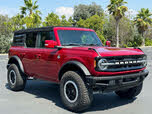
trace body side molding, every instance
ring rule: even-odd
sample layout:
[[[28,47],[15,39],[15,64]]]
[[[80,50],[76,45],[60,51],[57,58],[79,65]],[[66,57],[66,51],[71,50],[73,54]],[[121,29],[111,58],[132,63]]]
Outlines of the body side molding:
[[[11,62],[12,64],[14,59],[15,60],[17,61],[21,71],[24,73],[24,68],[22,63],[19,57],[17,56],[12,56],[9,60],[7,66],[7,70],[10,65]]]
[[[80,68],[84,73],[86,75],[90,76],[91,75],[89,71],[86,67],[87,66],[84,66],[81,62],[75,61],[70,61],[64,64],[63,65],[60,70],[59,73],[60,75],[60,73],[65,66],[70,65],[74,65]]]

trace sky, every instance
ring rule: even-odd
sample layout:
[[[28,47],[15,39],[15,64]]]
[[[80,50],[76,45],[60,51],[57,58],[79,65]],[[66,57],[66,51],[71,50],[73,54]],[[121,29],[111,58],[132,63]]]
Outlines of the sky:
[[[43,18],[49,14],[47,13],[53,12],[59,15],[59,16],[64,15],[66,15],[68,19],[68,17],[72,16],[72,15],[74,11],[74,6],[80,4],[91,4],[92,2],[96,2],[96,4],[101,5],[104,10],[106,10],[107,5],[108,5],[110,0],[38,0],[39,9],[42,13],[42,18]],[[24,6],[24,0],[0,0],[0,14],[7,15],[10,17],[14,16],[15,15],[20,12],[20,6]],[[124,0],[128,2],[127,7],[128,5],[129,11],[131,14],[132,15],[136,15],[138,10],[139,11],[142,8],[149,8],[151,12],[152,10],[152,0]]]

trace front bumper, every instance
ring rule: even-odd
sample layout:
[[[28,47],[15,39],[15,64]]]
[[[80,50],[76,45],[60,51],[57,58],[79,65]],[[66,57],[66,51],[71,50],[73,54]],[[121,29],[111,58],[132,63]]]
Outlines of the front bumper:
[[[88,83],[91,88],[92,86],[93,91],[98,92],[108,92],[122,90],[134,87],[140,85],[148,75],[149,73],[148,69],[137,73],[127,74],[115,76],[103,76],[99,77],[89,76],[86,77],[87,83]]]

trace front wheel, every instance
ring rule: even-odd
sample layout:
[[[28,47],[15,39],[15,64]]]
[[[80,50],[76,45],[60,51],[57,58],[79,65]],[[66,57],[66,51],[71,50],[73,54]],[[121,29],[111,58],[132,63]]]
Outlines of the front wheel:
[[[76,72],[72,71],[69,71],[65,73],[62,78],[60,84],[60,91],[61,99],[65,107],[71,111],[78,112],[88,108],[91,104],[93,99],[93,95],[92,92],[85,83],[83,79],[82,79],[80,74]]]
[[[140,94],[141,90],[142,90],[143,84],[141,84],[137,86],[129,89],[118,91],[115,92],[119,97],[124,98],[132,99],[133,98]]]

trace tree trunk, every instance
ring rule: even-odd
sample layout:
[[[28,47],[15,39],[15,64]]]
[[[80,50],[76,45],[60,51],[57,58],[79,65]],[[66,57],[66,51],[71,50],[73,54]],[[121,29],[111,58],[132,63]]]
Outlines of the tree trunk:
[[[143,39],[142,46],[145,47],[145,42],[144,31],[142,34]]]
[[[116,20],[116,47],[119,47],[119,20]]]
[[[32,12],[34,11],[30,10],[30,16],[34,13]]]

